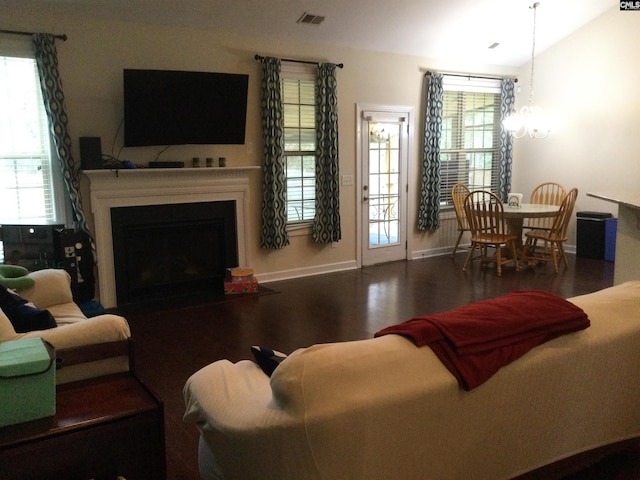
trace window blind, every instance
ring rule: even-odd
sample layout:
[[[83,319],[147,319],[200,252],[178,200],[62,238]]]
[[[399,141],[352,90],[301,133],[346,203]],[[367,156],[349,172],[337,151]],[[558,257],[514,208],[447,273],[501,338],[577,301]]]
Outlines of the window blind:
[[[440,146],[441,174],[440,195],[441,206],[452,206],[451,189],[455,183],[465,183],[471,190],[482,189],[497,193],[499,178],[500,104],[500,80],[451,77],[444,76],[443,81],[443,110],[442,133]]]
[[[47,119],[42,100],[36,64],[34,58],[0,56],[0,201],[4,207],[0,210],[0,223],[42,223],[56,220],[56,212],[50,156],[50,142]]]
[[[287,179],[287,221],[291,226],[300,225],[306,225],[314,219],[315,213],[315,172],[316,150],[315,93],[315,69],[313,65],[290,63],[283,63],[282,68],[281,84],[284,113],[285,164],[285,171]]]

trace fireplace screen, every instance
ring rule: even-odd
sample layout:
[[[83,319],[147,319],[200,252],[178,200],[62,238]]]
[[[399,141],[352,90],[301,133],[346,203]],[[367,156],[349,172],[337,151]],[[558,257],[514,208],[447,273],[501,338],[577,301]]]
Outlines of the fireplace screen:
[[[237,243],[235,225],[235,201],[158,205],[136,207],[124,207],[111,209],[114,250],[116,289],[118,305],[128,304],[180,296],[209,294],[214,295],[223,294],[223,281],[226,268],[237,266]]]

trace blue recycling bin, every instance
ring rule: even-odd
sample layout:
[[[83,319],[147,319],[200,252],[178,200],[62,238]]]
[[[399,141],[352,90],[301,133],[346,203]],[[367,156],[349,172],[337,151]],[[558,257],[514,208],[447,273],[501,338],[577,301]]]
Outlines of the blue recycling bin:
[[[604,257],[606,261],[614,262],[615,260],[616,243],[617,227],[617,218],[609,218],[605,220],[605,252]]]

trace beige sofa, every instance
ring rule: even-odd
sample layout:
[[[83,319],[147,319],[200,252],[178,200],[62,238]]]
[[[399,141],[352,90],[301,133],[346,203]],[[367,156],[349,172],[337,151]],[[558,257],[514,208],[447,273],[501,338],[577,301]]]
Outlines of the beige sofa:
[[[59,367],[55,377],[58,384],[130,370],[129,340],[131,335],[129,326],[125,318],[110,313],[87,318],[73,301],[69,274],[63,269],[48,269],[28,273],[36,281],[33,287],[19,292],[20,296],[31,302],[38,308],[49,310],[59,327],[45,330],[16,333],[11,323],[4,313],[0,309],[0,342],[23,338],[40,337],[55,346]]]
[[[281,363],[270,378],[252,361],[245,360],[234,364],[224,359],[209,365],[192,375],[184,387],[185,421],[196,424],[200,432],[200,471],[202,479],[340,479],[493,480],[510,479],[603,446],[640,438],[640,281],[633,281],[594,293],[568,299],[587,313],[592,326],[542,344],[500,370],[486,382],[471,391],[465,391],[428,347],[418,348],[402,336],[388,335],[368,340],[318,345],[297,350]],[[536,478],[558,478],[548,473]]]

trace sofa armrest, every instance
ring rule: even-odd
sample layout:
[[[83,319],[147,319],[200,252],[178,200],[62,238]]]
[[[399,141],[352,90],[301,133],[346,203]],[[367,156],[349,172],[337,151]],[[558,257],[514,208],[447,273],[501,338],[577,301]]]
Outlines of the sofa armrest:
[[[130,347],[131,335],[128,323],[124,317],[110,314],[106,314],[70,323],[59,324],[57,328],[20,333],[16,333],[6,315],[0,309],[0,341],[7,341],[28,338],[39,337],[53,345],[56,350],[56,357],[62,361],[62,368],[56,371],[56,383],[59,384],[87,379],[131,370],[133,360]]]
[[[18,334],[20,338],[26,338],[39,337],[50,343],[58,350],[123,340],[127,340],[131,335],[129,325],[125,318],[111,314],[104,314],[75,323],[63,325],[47,330],[33,331],[22,334]]]
[[[29,273],[27,276],[33,278],[35,282],[34,286],[19,292],[20,296],[31,302],[37,307],[41,309],[47,309],[49,306],[73,302],[73,296],[71,288],[71,279],[69,274],[63,269],[45,269]]]

